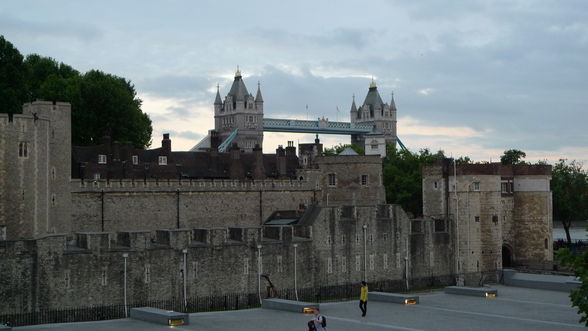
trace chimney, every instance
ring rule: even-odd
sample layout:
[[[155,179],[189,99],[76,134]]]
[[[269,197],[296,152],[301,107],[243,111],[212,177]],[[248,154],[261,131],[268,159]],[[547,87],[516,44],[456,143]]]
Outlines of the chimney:
[[[240,157],[241,151],[237,143],[233,143],[230,150],[231,161],[230,166],[229,175],[231,179],[243,179],[244,177],[244,172],[243,165],[242,165]]]
[[[262,149],[259,145],[257,143],[253,149],[253,152],[255,160],[255,164],[253,176],[253,179],[258,180],[260,180],[265,179],[266,175],[265,172],[263,154]]]
[[[288,145],[286,148],[286,155],[288,158],[295,157],[296,155],[296,149],[294,146],[293,141],[288,141]]]
[[[281,144],[276,151],[276,169],[278,178],[284,178],[286,175],[286,162],[285,151]]]
[[[162,147],[162,152],[165,156],[166,154],[168,157],[171,152],[171,141],[169,138],[169,133],[165,133],[163,134]]]

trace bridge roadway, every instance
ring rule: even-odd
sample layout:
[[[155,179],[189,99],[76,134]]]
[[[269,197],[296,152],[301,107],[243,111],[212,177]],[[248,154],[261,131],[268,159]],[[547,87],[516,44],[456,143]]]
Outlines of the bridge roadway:
[[[446,294],[441,290],[424,293],[417,293],[420,297],[420,304],[406,306],[393,303],[375,302],[369,301],[367,317],[362,318],[356,301],[320,303],[322,313],[327,319],[327,329],[340,331],[357,330],[373,331],[380,330],[466,330],[470,331],[483,330],[531,330],[535,331],[548,330],[586,330],[580,323],[576,308],[571,307],[568,292],[562,292],[497,285],[492,285],[500,295],[494,298],[486,298]],[[235,330],[246,331],[269,330],[292,331],[307,330],[306,322],[312,317],[301,313],[260,309],[248,309],[245,310],[190,314],[190,325],[173,327],[173,330],[199,330],[216,331]],[[111,330],[135,331],[168,330],[172,328],[130,319],[121,319],[108,321],[61,324],[52,324],[14,328],[14,330],[82,330],[86,331]]]

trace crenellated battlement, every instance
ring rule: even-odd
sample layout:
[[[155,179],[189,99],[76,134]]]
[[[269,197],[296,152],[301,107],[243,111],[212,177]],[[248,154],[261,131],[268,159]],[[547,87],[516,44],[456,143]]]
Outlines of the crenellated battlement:
[[[156,190],[173,191],[177,190],[182,191],[237,191],[282,190],[286,189],[291,190],[314,190],[317,184],[307,179],[300,180],[290,179],[243,180],[223,179],[137,179],[87,180],[74,179],[71,182],[71,187],[73,192],[90,192],[103,189],[107,189],[110,191],[127,191],[131,189],[136,192],[141,190],[150,191]]]

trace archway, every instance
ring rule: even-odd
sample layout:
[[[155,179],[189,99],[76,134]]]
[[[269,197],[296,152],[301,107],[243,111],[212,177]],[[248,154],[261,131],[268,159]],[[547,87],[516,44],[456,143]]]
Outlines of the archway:
[[[510,247],[506,245],[503,245],[502,248],[502,265],[503,269],[505,268],[512,267],[512,251]]]

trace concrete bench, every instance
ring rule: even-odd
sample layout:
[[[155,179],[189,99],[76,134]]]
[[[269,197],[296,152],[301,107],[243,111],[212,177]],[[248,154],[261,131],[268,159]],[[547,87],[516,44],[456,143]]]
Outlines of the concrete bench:
[[[312,313],[315,307],[320,309],[318,303],[312,303],[290,300],[273,298],[262,300],[262,304],[261,307],[265,309],[280,310],[297,312],[308,313]]]
[[[520,273],[515,270],[509,269],[503,269],[503,280],[505,285],[511,286],[559,291],[563,291],[568,292],[578,287],[582,283],[572,276],[554,275],[534,274]]]
[[[130,311],[130,317],[134,319],[170,326],[187,325],[189,324],[189,314],[155,308],[149,307],[141,307],[139,308],[132,308]]]
[[[419,296],[404,294],[393,293],[381,292],[368,292],[368,300],[371,301],[389,302],[393,303],[406,304],[419,304]]]
[[[471,296],[486,297],[496,297],[499,292],[495,289],[485,288],[481,287],[477,288],[471,287],[453,286],[445,287],[444,292],[448,294],[467,295]]]

